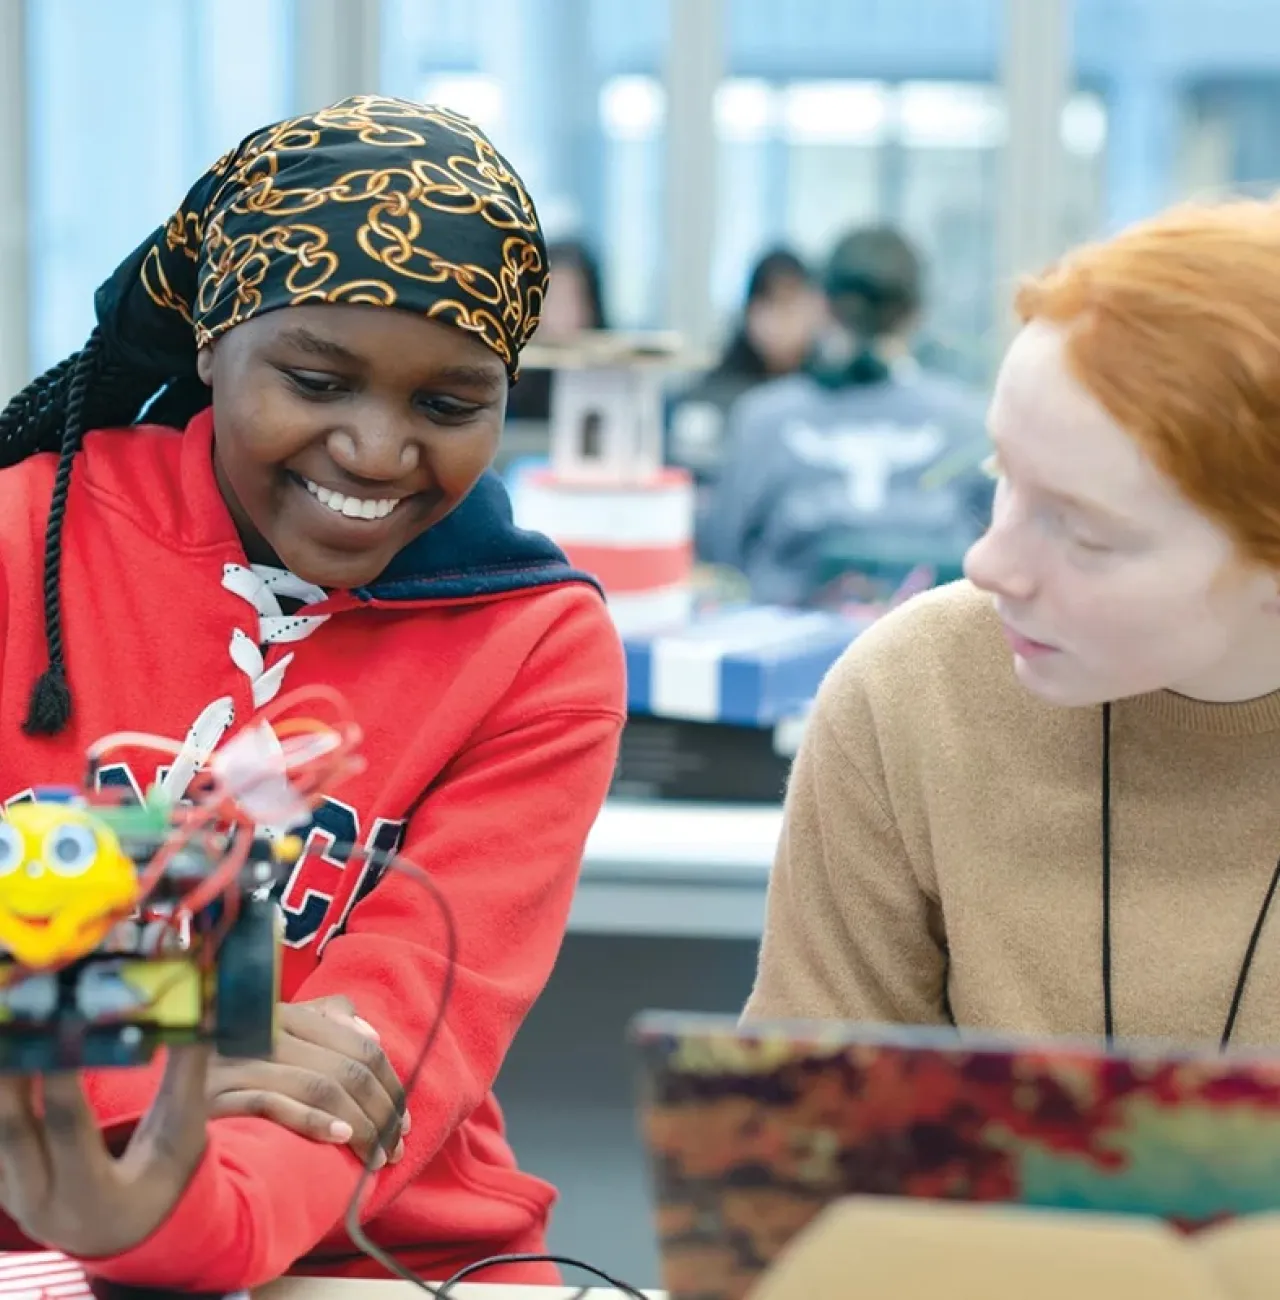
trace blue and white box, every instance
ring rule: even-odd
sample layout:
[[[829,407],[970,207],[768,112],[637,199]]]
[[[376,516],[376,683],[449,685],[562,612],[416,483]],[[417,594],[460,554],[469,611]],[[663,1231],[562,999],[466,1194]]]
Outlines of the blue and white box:
[[[704,615],[688,625],[648,635],[625,637],[629,709],[632,714],[769,729],[806,712],[829,668],[870,621],[826,612],[809,612],[770,607],[744,607]]]

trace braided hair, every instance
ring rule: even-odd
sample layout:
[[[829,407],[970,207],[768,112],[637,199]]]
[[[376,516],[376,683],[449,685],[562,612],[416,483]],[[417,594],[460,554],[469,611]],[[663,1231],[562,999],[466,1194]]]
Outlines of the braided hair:
[[[12,466],[40,452],[56,452],[58,459],[45,539],[43,595],[48,667],[35,682],[23,731],[30,735],[52,735],[62,731],[70,719],[72,701],[65,670],[60,583],[63,526],[74,461],[87,429],[133,425],[167,382],[167,377],[125,360],[113,350],[102,328],[96,327],[83,347],[44,373],[13,397],[0,414],[0,468]],[[187,419],[203,404],[185,384],[182,393]],[[165,413],[170,420],[181,415],[179,404],[169,399]]]

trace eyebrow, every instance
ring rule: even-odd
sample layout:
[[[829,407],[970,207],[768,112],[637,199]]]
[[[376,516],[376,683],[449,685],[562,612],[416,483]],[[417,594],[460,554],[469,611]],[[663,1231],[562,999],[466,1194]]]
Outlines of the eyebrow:
[[[437,383],[452,384],[492,391],[499,387],[504,375],[495,369],[478,365],[452,364],[433,371],[433,381]]]
[[[1133,525],[1132,521],[1115,511],[1099,503],[1088,501],[1070,493],[1036,484],[1036,490],[1061,505],[1084,515],[1089,516],[1103,524],[1124,529],[1131,529]],[[1000,457],[997,449],[984,462],[983,469],[994,478],[1000,474]]]
[[[335,341],[316,334],[304,327],[298,326],[281,332],[280,338],[282,342],[319,357],[353,366],[366,365],[364,358]],[[503,376],[497,369],[478,365],[453,363],[433,370],[431,374],[431,385],[456,385],[482,390],[487,393],[495,391],[501,384]]]
[[[1088,516],[1105,525],[1123,528],[1133,528],[1132,521],[1106,506],[1077,497],[1071,494],[1052,489],[1042,488],[1041,491],[1065,507],[1084,515]]]
[[[357,354],[334,341],[313,333],[304,327],[297,326],[284,331],[279,335],[282,342],[314,355],[351,364],[360,364],[362,360]]]

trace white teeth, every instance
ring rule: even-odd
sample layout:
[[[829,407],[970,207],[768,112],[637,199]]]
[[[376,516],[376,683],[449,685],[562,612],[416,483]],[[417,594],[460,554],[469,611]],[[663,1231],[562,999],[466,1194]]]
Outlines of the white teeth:
[[[371,499],[348,496],[322,486],[308,479],[303,479],[308,491],[322,504],[345,517],[372,520],[386,518],[400,503],[400,499]]]

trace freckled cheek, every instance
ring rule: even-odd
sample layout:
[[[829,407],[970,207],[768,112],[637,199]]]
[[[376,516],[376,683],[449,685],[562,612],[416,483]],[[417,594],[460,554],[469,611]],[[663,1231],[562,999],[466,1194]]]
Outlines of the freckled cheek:
[[[1208,628],[1202,618],[1195,617],[1185,598],[1177,593],[1149,589],[1100,592],[1075,604],[1078,615],[1075,622],[1082,645],[1101,661],[1130,667],[1140,664],[1176,662],[1203,639]]]

